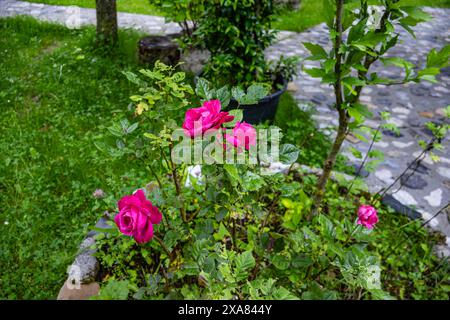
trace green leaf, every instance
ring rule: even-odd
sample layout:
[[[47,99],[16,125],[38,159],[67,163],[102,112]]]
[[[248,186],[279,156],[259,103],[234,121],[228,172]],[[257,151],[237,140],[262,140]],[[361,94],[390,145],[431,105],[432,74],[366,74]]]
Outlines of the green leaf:
[[[98,296],[93,298],[93,299],[100,300],[125,300],[128,298],[129,292],[129,281],[127,280],[123,280],[119,281],[115,280],[109,280],[107,284],[101,288],[100,293]]]
[[[320,78],[325,76],[325,71],[323,69],[317,68],[313,68],[309,69],[304,69],[305,72],[312,77],[316,78]]]
[[[195,92],[197,95],[205,100],[209,100],[213,99],[213,95],[211,91],[209,83],[206,79],[202,78],[198,78],[195,90]]]
[[[432,15],[429,14],[420,9],[419,7],[415,6],[404,6],[406,7],[401,7],[400,9],[408,14],[408,16],[400,20],[404,23],[406,23],[413,26],[420,22],[423,22],[428,21],[432,19]]]
[[[278,300],[298,300],[298,297],[291,293],[290,291],[283,287],[279,287],[274,289],[272,295],[273,299]]]
[[[235,276],[237,281],[247,280],[249,273],[250,270],[254,268],[256,263],[251,251],[247,251],[238,255],[235,260]]]
[[[139,123],[137,122],[135,123],[134,123],[131,125],[125,130],[126,134],[130,134],[135,131],[138,127]]]
[[[316,60],[325,59],[328,57],[327,53],[320,45],[311,43],[309,42],[304,42],[303,44],[307,50],[308,49],[311,52],[312,56],[307,59],[313,60]]]
[[[231,93],[228,88],[229,87],[225,86],[215,91],[215,98],[219,100],[220,100],[222,108],[222,109],[227,107],[229,105],[231,98]]]
[[[220,223],[218,232],[216,232],[213,236],[216,241],[222,240],[226,238],[227,237],[231,237],[230,233],[229,232],[226,228],[222,223]]]
[[[298,158],[300,150],[295,146],[291,144],[283,144],[280,148],[280,161],[285,164],[291,164],[295,162]]]
[[[122,71],[122,72],[126,77],[128,80],[129,81],[140,86],[142,86],[143,82],[137,75],[132,72],[126,71]]]
[[[223,124],[224,127],[229,128],[234,128],[236,124],[238,121],[241,122],[243,118],[243,113],[242,109],[234,109],[229,111],[229,114],[234,116],[234,119],[231,121]]]
[[[236,166],[231,164],[224,164],[223,166],[227,173],[233,186],[236,186],[240,181],[241,183],[241,178],[240,178],[238,170]]]
[[[262,84],[258,83],[256,83],[247,88],[247,93],[237,101],[243,105],[250,105],[257,104],[261,99],[265,97],[269,94],[270,90],[267,85]]]
[[[299,255],[295,257],[294,257],[291,262],[292,263],[292,267],[297,269],[298,268],[306,268],[314,264],[313,260],[309,257],[305,255]]]
[[[443,68],[449,66],[450,49],[450,45],[447,45],[439,51],[437,51],[433,48],[429,53],[427,57],[427,65],[426,63],[427,68]]]
[[[281,270],[285,270],[289,268],[290,263],[290,259],[284,255],[280,254],[275,254],[277,255],[272,256],[271,261],[274,266],[278,269]]]
[[[245,190],[250,191],[256,191],[258,190],[265,185],[265,183],[264,179],[260,176],[250,171],[247,171],[243,179],[242,185]]]

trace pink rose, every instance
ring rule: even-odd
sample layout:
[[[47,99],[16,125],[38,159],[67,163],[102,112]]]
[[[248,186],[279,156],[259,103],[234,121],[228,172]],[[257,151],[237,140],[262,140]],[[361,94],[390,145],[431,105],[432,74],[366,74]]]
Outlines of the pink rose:
[[[257,136],[256,130],[253,126],[245,122],[240,122],[238,121],[233,129],[233,135],[225,134],[226,140],[235,147],[239,149],[245,148],[247,151],[252,146],[256,145],[256,134]]]
[[[233,120],[234,116],[228,114],[228,112],[221,112],[221,105],[219,100],[211,100],[203,103],[202,107],[189,109],[185,115],[185,119],[182,126],[184,130],[186,135],[191,137],[191,138],[202,135],[204,133],[208,130],[213,129],[219,129],[222,124]]]
[[[153,224],[158,224],[162,221],[162,216],[157,207],[153,206],[151,202],[147,200],[143,191],[139,189],[132,195],[125,196],[118,201],[119,213],[115,216],[114,220],[120,231],[124,234],[129,236],[133,236],[137,243],[144,243],[150,241],[153,236]]]
[[[358,210],[358,217],[357,224],[362,225],[368,229],[372,229],[379,219],[378,218],[376,209],[374,207],[367,205],[361,205]]]

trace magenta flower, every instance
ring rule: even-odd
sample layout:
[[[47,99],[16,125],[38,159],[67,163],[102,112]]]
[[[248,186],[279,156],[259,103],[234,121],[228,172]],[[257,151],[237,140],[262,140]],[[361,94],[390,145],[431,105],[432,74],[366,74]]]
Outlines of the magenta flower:
[[[185,119],[182,126],[184,130],[186,135],[192,138],[199,136],[203,134],[208,130],[213,129],[219,129],[222,124],[233,120],[234,116],[228,114],[228,112],[221,112],[221,105],[219,100],[211,100],[203,103],[202,107],[189,109],[185,115]]]
[[[379,220],[377,214],[377,212],[375,208],[369,205],[361,205],[358,210],[358,217],[357,224],[362,225],[368,229],[372,229],[378,221]]]
[[[246,150],[249,150],[250,146],[256,145],[256,135],[257,137],[256,129],[251,125],[245,122],[237,122],[233,130],[233,134],[231,135],[225,134],[225,139],[231,144],[235,147],[241,150],[245,147]]]
[[[153,206],[151,202],[147,200],[143,191],[139,189],[132,195],[123,196],[118,202],[119,213],[115,216],[114,220],[120,231],[124,234],[129,236],[133,236],[137,243],[144,243],[150,241],[153,236],[153,224],[158,224],[162,221],[162,216],[157,207]]]

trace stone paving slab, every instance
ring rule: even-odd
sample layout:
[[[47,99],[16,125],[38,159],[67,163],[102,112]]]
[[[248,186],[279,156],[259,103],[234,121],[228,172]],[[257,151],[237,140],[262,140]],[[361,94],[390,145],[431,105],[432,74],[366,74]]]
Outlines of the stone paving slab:
[[[62,24],[70,28],[79,28],[86,25],[96,25],[96,16],[95,9],[83,8],[76,6],[58,6],[12,0],[0,0],[0,17],[22,15],[27,15],[32,16],[40,20]],[[118,24],[120,28],[130,28],[150,34],[163,35],[178,33],[182,30],[177,23],[166,23],[163,17],[128,13],[118,12]]]
[[[427,82],[391,87],[377,86],[367,87],[362,91],[361,100],[375,114],[384,111],[390,111],[392,115],[391,121],[400,127],[401,136],[397,136],[384,132],[382,141],[375,144],[375,149],[380,150],[384,153],[385,159],[374,173],[369,173],[365,179],[371,192],[376,192],[392,182],[407,166],[421,150],[417,143],[417,139],[430,140],[430,134],[424,127],[425,122],[432,121],[438,123],[445,121],[442,110],[450,103],[450,68],[446,68],[438,78],[441,83],[433,84]],[[450,142],[448,138],[442,142],[446,150],[436,152],[441,158],[441,162],[435,163],[427,156],[419,170],[397,191],[392,193],[393,198],[421,213],[423,219],[427,220],[450,200]],[[427,51],[433,48],[439,49],[450,42],[450,9],[425,8],[433,17],[432,21],[420,24],[414,28],[416,35],[416,40],[404,30],[400,30],[400,43],[390,51],[390,55],[402,57],[420,65],[425,64]],[[337,115],[332,107],[334,94],[332,87],[320,83],[319,79],[312,78],[300,69],[299,75],[294,81],[294,95],[301,108],[307,108],[312,102],[318,129],[333,137],[337,124]],[[0,16],[29,15],[41,20],[60,23],[72,28],[96,23],[95,10],[76,7],[53,6],[12,0],[0,0]],[[318,43],[327,48],[332,48],[328,36],[328,28],[324,23],[300,33],[282,31],[278,33],[276,43],[265,52],[268,59],[277,59],[280,55],[305,57],[309,54],[301,42]],[[118,23],[120,28],[132,28],[150,34],[166,34],[177,33],[181,30],[176,23],[165,23],[164,18],[160,17],[118,12]],[[450,257],[450,209],[430,221],[430,227],[447,235],[446,247],[441,247],[439,252]],[[369,147],[368,143],[349,139],[344,144],[343,151],[356,166],[360,160],[352,156],[348,149],[351,145],[359,150],[364,156]],[[400,69],[383,67],[379,62],[372,67],[381,75],[395,79],[401,77]],[[381,118],[377,116],[367,123],[373,128],[377,128]],[[305,61],[302,65],[307,68],[317,66],[317,62]],[[399,183],[392,190],[400,188]]]

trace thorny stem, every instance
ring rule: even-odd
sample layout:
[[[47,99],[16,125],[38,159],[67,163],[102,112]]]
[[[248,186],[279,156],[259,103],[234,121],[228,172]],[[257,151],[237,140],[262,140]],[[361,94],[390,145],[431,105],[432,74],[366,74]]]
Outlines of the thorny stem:
[[[181,188],[179,178],[177,172],[177,168],[175,164],[172,160],[172,157],[170,157],[170,168],[172,172],[172,176],[174,183],[177,195],[181,202],[182,202],[180,208],[179,208],[183,222],[187,223],[188,222],[185,209],[184,206],[184,202]],[[169,145],[170,153],[171,155],[172,153],[173,145],[171,144]],[[164,157],[165,159],[165,154]]]
[[[160,238],[155,235],[154,234],[153,238],[158,241],[164,251],[165,251],[169,258],[171,258],[171,253],[168,249],[164,243]]]
[[[382,125],[382,121],[381,121],[373,137],[370,145],[368,150],[366,154],[351,183],[347,191],[346,199],[348,197],[356,179],[358,178],[362,170],[368,159],[368,156],[373,147],[375,141],[381,129]]]
[[[411,167],[423,159],[427,152],[429,152],[433,147],[434,142],[436,139],[434,136],[424,149],[407,167],[388,187],[377,192],[374,197],[380,196],[382,199],[390,189],[402,178]],[[415,168],[417,169],[418,164]],[[379,193],[383,190],[381,194]]]
[[[416,232],[421,228],[428,224],[429,223],[450,206],[450,202],[449,202],[439,210],[430,218],[422,223],[416,231]],[[408,235],[405,239],[397,244],[391,251],[392,254],[399,246],[403,244],[409,239],[410,239],[411,235]]]

